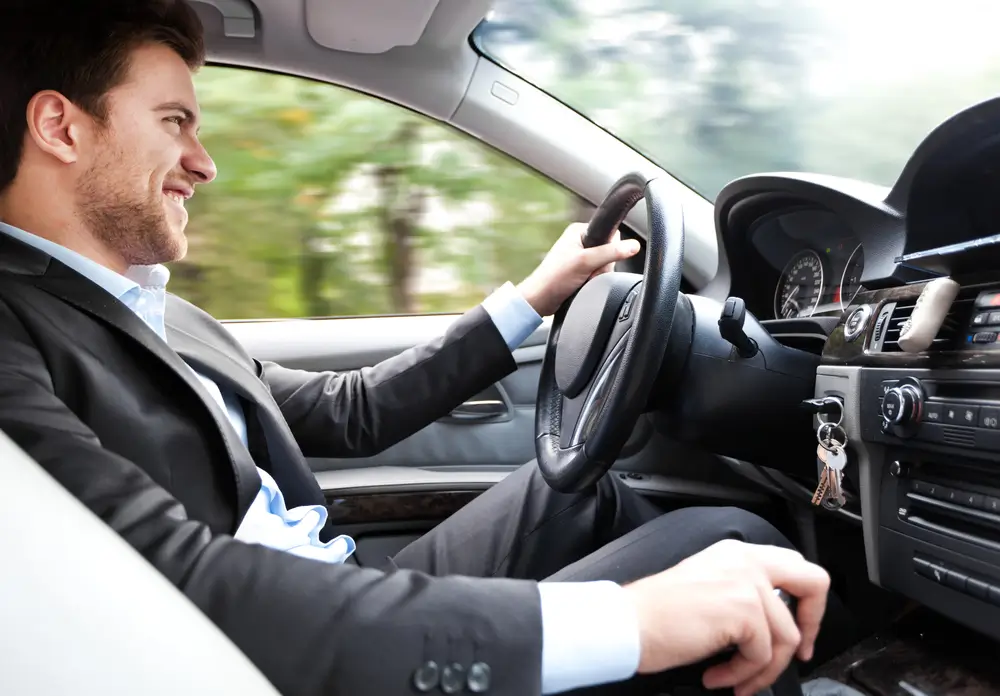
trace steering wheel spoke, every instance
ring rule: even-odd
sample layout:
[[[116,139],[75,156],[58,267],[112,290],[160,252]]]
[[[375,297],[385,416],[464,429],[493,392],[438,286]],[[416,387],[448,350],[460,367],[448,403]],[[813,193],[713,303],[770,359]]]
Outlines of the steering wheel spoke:
[[[582,240],[586,247],[608,242],[633,206],[645,197],[649,224],[644,274],[612,273],[599,275],[587,283],[554,318],[540,377],[536,411],[536,452],[541,472],[549,485],[562,492],[580,491],[597,482],[613,464],[646,407],[667,348],[678,297],[683,259],[683,216],[679,201],[667,199],[667,182],[633,173],[622,178],[613,186],[592,219]]]

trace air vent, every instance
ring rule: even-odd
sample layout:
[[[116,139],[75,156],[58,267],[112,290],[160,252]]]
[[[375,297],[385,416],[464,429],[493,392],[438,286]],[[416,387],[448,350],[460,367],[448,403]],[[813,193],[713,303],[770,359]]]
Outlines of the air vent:
[[[955,350],[963,339],[964,331],[968,325],[979,289],[963,288],[953,302],[943,323],[928,352],[950,350]],[[901,352],[898,342],[903,325],[912,314],[916,304],[916,299],[896,302],[884,327],[876,327],[883,330],[885,334],[881,347],[882,353]]]

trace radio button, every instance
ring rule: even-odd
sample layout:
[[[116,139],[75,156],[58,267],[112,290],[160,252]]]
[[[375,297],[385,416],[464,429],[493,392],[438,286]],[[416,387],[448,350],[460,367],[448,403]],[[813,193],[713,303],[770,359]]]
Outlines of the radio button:
[[[982,312],[975,315],[971,322],[973,326],[986,326],[989,322],[990,313],[986,312]]]
[[[983,502],[983,497],[981,494],[968,492],[963,492],[961,501],[963,505],[974,508],[981,509]]]
[[[971,595],[981,600],[987,601],[990,585],[982,580],[970,576],[967,578],[966,587],[966,592]]]
[[[982,509],[989,512],[1000,514],[1000,498],[988,496],[984,498]]]
[[[976,344],[988,344],[995,343],[998,336],[997,332],[990,331],[976,332],[971,341]]]
[[[990,429],[1000,429],[1000,408],[986,407],[981,407],[980,414],[978,422],[980,427]]]
[[[950,569],[946,569],[945,577],[944,581],[945,585],[959,591],[964,592],[966,591],[967,576],[963,573]]]

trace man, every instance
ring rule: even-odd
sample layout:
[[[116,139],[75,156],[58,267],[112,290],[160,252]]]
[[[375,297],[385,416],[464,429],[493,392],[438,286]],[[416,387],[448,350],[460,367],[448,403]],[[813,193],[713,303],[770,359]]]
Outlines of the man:
[[[250,657],[279,689],[288,694],[372,694],[462,690],[517,695],[556,692],[662,673],[736,647],[735,657],[704,672],[705,685],[750,694],[773,682],[794,655],[809,660],[824,611],[829,579],[823,570],[804,561],[768,523],[736,509],[688,509],[664,515],[610,476],[580,495],[560,495],[546,488],[533,464],[523,467],[377,570],[342,563],[354,546],[327,522],[322,496],[302,456],[360,455],[378,451],[420,429],[515,368],[509,350],[593,274],[637,251],[633,242],[584,251],[572,226],[520,288],[508,287],[459,319],[443,338],[361,372],[311,374],[253,360],[210,316],[164,291],[168,273],[159,264],[180,259],[186,251],[184,200],[215,177],[214,163],[197,139],[199,117],[191,74],[204,60],[200,24],[185,1],[34,2],[0,10],[0,314],[0,427],[183,591]],[[799,597],[797,621],[774,594],[777,586]],[[72,543],[72,530],[53,530],[53,544]]]

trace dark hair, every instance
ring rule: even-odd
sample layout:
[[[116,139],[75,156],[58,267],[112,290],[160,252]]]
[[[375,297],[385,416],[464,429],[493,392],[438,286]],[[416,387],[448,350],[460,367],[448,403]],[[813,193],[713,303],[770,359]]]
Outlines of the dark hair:
[[[27,130],[26,109],[32,97],[42,90],[56,90],[100,122],[107,118],[106,94],[127,79],[131,52],[142,45],[156,43],[172,48],[193,70],[204,64],[203,28],[200,19],[186,0],[0,0],[0,167],[0,192],[8,188],[16,176],[22,156],[24,137]]]

